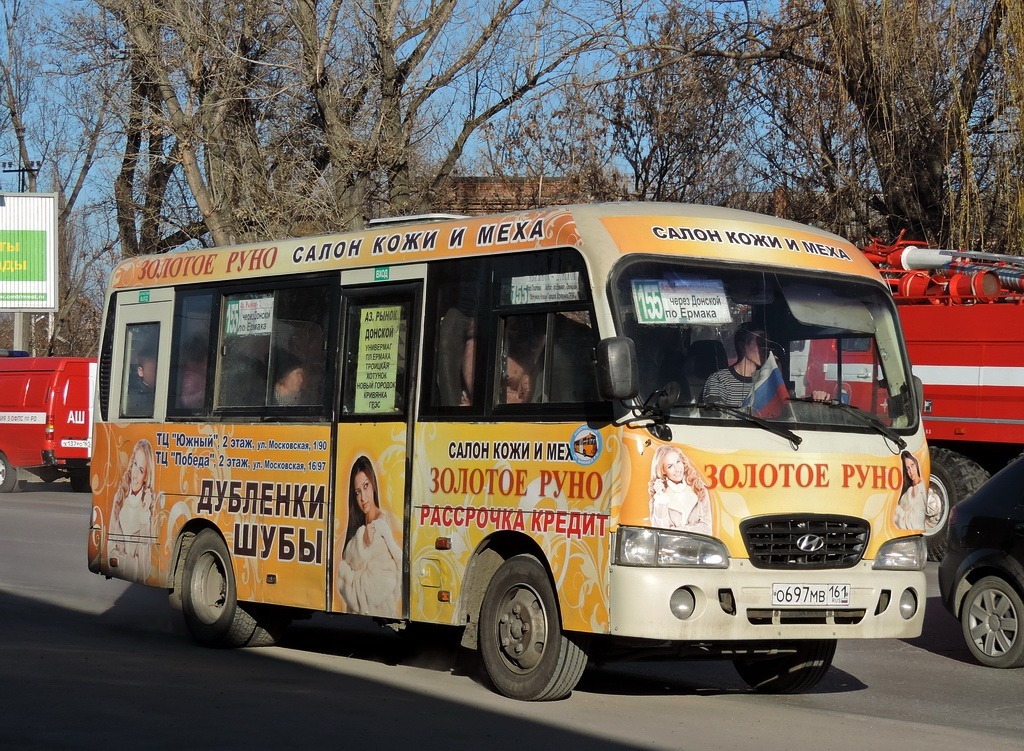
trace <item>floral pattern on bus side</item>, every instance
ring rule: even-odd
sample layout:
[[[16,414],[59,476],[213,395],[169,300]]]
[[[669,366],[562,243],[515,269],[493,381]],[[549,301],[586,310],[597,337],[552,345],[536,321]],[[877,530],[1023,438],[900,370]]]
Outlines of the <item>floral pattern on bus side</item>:
[[[411,583],[411,618],[456,623],[458,608],[438,603],[440,591],[449,592],[451,603],[458,603],[473,556],[490,536],[506,534],[530,537],[537,544],[553,575],[565,629],[602,632],[608,629],[608,579],[612,502],[621,495],[621,446],[613,428],[602,428],[602,451],[583,465],[573,459],[571,439],[579,424],[466,425],[432,422],[419,427],[415,440],[420,449],[414,466],[410,548],[412,577]],[[439,540],[444,539],[451,549],[440,549]]]

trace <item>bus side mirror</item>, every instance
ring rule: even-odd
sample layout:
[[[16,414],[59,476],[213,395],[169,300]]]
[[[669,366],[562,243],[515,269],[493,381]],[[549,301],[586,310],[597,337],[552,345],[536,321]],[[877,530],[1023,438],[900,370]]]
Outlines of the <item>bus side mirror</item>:
[[[917,404],[919,409],[923,409],[924,403],[924,390],[923,383],[920,377],[913,375],[912,378]]]
[[[632,339],[625,337],[611,337],[599,341],[596,350],[596,360],[598,385],[602,398],[606,400],[625,400],[634,398],[639,391],[638,380],[638,369],[635,345]]]

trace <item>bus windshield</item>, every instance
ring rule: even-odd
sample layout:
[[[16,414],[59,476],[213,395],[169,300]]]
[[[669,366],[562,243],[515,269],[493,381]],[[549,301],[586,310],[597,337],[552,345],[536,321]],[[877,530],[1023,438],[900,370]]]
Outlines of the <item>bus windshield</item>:
[[[899,343],[895,311],[882,288],[865,282],[837,281],[821,275],[809,276],[749,267],[714,267],[673,259],[635,261],[619,268],[613,285],[619,330],[636,344],[641,400],[652,404],[662,394],[679,392],[671,411],[673,418],[702,421],[737,420],[747,415],[806,428],[893,429],[914,428],[916,421],[909,370]]]

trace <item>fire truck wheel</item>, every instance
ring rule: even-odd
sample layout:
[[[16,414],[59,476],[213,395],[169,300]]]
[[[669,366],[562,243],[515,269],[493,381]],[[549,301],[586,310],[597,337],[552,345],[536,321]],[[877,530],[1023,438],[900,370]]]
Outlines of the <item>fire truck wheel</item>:
[[[16,467],[13,467],[5,455],[0,451],[0,493],[15,492],[20,489],[20,484],[18,478],[18,471]]]
[[[269,646],[275,643],[287,624],[287,619],[275,617],[277,609],[267,608],[263,610],[251,605],[253,612],[265,615],[258,621],[250,611],[237,602],[235,581],[228,549],[220,535],[212,529],[203,529],[187,543],[182,581],[181,603],[186,625],[193,638],[201,645],[220,647]]]
[[[479,645],[484,668],[495,689],[505,696],[526,701],[556,700],[569,695],[583,674],[587,661],[585,635],[565,634],[561,628],[557,602],[546,568],[532,555],[517,555],[504,562],[495,573],[484,596],[480,616]]]
[[[988,472],[979,465],[966,457],[952,450],[936,447],[930,447],[931,475],[927,505],[926,534],[929,560],[940,561],[944,555],[947,547],[947,530],[950,510],[958,503],[982,486],[989,476]]]
[[[741,678],[752,688],[760,693],[779,694],[801,693],[813,687],[826,675],[831,666],[838,642],[833,640],[811,640],[792,643],[792,651],[765,656],[753,655],[736,658],[733,663]]]

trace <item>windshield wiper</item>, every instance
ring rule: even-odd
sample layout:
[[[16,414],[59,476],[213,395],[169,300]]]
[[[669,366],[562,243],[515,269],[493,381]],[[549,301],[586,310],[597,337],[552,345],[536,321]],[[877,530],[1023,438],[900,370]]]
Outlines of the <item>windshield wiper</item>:
[[[819,404],[844,411],[845,413],[853,416],[882,435],[896,443],[901,451],[906,448],[907,442],[891,428],[883,423],[876,417],[863,409],[838,401],[831,400],[827,401],[821,401],[805,398],[793,398],[789,401]]]
[[[725,412],[788,440],[795,450],[804,440],[792,431],[736,407],[716,402],[679,403],[680,388],[678,383],[670,382],[660,389],[655,390],[644,402],[631,405],[634,414],[621,420],[619,424],[635,425],[643,421],[650,421],[650,426],[658,437],[667,440],[667,430],[665,436],[659,434],[657,429],[671,422],[682,424],[683,420],[671,412],[673,407],[691,409],[695,408],[716,410]]]
[[[736,407],[716,402],[699,402],[681,406],[722,411],[740,418],[774,434],[789,440],[795,451],[804,440],[792,431],[782,426],[770,422]]]
[[[625,405],[635,413],[617,422],[617,424],[635,425],[648,419],[654,426],[663,425],[667,422],[669,415],[669,410],[678,403],[681,389],[677,382],[669,382],[664,386],[654,391],[642,402],[636,400]]]

